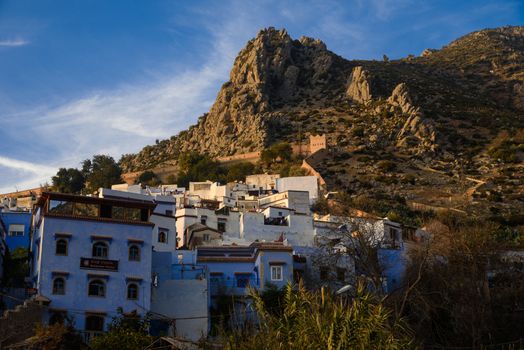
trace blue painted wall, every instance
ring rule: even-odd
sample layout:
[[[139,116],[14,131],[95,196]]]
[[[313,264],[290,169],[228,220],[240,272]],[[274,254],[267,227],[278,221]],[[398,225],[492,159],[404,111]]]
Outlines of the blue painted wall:
[[[383,273],[386,278],[387,284],[386,292],[390,293],[397,289],[401,287],[405,274],[407,266],[406,248],[400,249],[378,249],[378,255],[379,261],[383,269]]]
[[[5,225],[6,231],[6,243],[10,252],[14,251],[17,247],[29,248],[30,242],[31,212],[0,212],[0,217]],[[9,226],[12,224],[24,224],[24,236],[9,236]]]
[[[122,307],[125,313],[136,309],[139,314],[144,314],[150,309],[151,287],[151,271],[152,251],[151,236],[152,226],[62,218],[44,217],[33,238],[33,263],[32,272],[35,282],[35,286],[40,294],[50,299],[50,307],[68,310],[75,322],[75,329],[84,329],[85,313],[90,311],[105,312],[106,316],[105,321],[107,325],[116,314],[117,308]],[[110,236],[108,258],[119,262],[117,271],[96,270],[80,268],[81,257],[91,258],[92,254],[92,243],[98,240],[92,239],[92,235]],[[108,275],[102,279],[106,281],[106,297],[98,297],[88,296],[88,285],[92,275]],[[52,293],[52,286],[55,272],[64,272],[69,274],[65,278],[65,295],[56,295]],[[54,234],[69,234],[67,256],[55,255],[56,240],[61,239]],[[140,279],[137,283],[139,288],[138,300],[127,300],[127,284],[129,278]],[[140,261],[129,261],[128,256],[129,244],[138,244],[140,248]],[[129,239],[143,240],[142,244],[129,242]]]

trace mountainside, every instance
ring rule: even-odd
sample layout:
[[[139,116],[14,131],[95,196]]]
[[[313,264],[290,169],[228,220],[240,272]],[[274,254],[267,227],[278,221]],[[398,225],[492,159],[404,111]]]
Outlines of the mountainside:
[[[524,120],[524,27],[504,27],[475,32],[460,38],[439,50],[427,49],[418,57],[411,55],[400,60],[364,61],[347,60],[328,50],[322,41],[304,37],[294,41],[285,30],[265,29],[249,42],[236,58],[228,81],[222,86],[210,111],[198,119],[198,123],[170,139],[145,148],[137,154],[123,156],[121,162],[124,171],[144,170],[177,158],[180,153],[193,150],[213,156],[224,156],[260,150],[278,141],[299,142],[311,134],[327,134],[332,155],[321,166],[320,171],[331,187],[357,194],[379,186],[384,191],[440,206],[455,196],[464,197],[465,204],[455,203],[456,208],[471,204],[473,198],[498,193],[505,203],[522,204],[522,149]],[[435,193],[423,194],[419,192],[436,185],[440,193],[435,199]],[[492,189],[488,184],[494,178],[499,179]],[[389,166],[376,166],[389,162]],[[482,186],[489,187],[482,193]]]

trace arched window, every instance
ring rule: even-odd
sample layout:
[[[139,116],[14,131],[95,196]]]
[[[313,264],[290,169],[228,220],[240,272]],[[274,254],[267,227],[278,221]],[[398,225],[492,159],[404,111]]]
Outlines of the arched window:
[[[65,282],[64,278],[60,277],[58,277],[53,280],[53,287],[52,294],[59,295],[64,295],[65,293]]]
[[[163,243],[167,243],[167,235],[165,231],[159,231],[158,236],[158,242]]]
[[[128,260],[131,261],[140,261],[140,248],[136,245],[132,245],[129,247],[128,256]]]
[[[85,322],[85,329],[88,331],[95,331],[100,332],[104,331],[104,317],[102,316],[94,315],[90,315],[86,317]]]
[[[93,244],[92,249],[92,255],[93,257],[106,258],[108,257],[108,247],[107,243],[103,242],[97,242]]]
[[[56,241],[55,254],[58,255],[67,255],[67,248],[68,244],[67,240],[63,239],[60,239]]]
[[[127,299],[136,300],[138,299],[138,285],[135,283],[129,283],[127,289]]]
[[[100,280],[94,280],[89,283],[88,295],[90,296],[105,297],[106,291],[106,286],[104,281]]]

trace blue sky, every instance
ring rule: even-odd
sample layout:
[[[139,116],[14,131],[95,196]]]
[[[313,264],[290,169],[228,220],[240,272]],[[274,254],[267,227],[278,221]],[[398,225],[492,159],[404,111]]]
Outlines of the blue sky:
[[[468,1],[353,0],[343,1],[315,0],[293,1],[251,1],[83,0],[0,0],[0,141],[0,193],[36,186],[49,180],[59,167],[76,167],[84,159],[98,153],[109,154],[118,159],[122,153],[136,152],[145,145],[177,133],[195,122],[200,115],[209,109],[222,83],[228,80],[229,70],[238,51],[263,27],[286,28],[294,39],[304,35],[322,39],[332,51],[348,59],[381,59],[383,54],[396,58],[419,53],[425,48],[439,48],[461,35],[487,27],[524,24],[524,2],[498,0]]]

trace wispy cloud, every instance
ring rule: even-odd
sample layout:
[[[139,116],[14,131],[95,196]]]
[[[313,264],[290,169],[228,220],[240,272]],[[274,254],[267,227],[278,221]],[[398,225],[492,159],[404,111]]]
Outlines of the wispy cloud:
[[[34,187],[40,184],[42,184],[49,180],[52,175],[56,173],[56,169],[51,166],[24,161],[1,156],[0,157],[0,168],[6,168],[16,173],[19,180],[11,186],[0,187],[0,193],[10,192],[16,190],[17,188],[22,189],[29,187]]]
[[[14,39],[10,39],[0,40],[0,47],[18,47],[28,45],[30,42],[24,39],[18,38]]]

